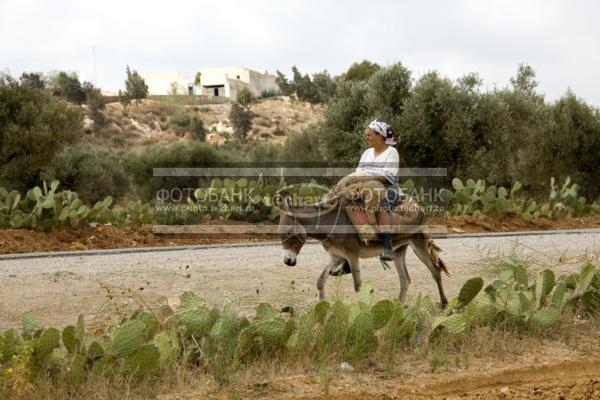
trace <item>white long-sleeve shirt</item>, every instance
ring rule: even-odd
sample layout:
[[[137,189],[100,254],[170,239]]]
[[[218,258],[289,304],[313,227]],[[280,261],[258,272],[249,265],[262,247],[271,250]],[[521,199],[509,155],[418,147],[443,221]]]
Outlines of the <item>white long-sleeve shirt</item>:
[[[373,148],[367,149],[362,155],[356,170],[356,174],[365,174],[373,176],[384,176],[392,185],[398,181],[399,169],[399,154],[395,148],[390,145],[386,150],[376,156]]]

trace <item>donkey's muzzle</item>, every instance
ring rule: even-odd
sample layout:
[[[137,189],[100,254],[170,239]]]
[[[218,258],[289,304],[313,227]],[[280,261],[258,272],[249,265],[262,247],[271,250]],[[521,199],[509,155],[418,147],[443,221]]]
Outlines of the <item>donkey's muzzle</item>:
[[[296,261],[295,258],[292,258],[284,257],[284,263],[289,266],[294,266],[296,265]]]
[[[289,250],[284,250],[283,255],[283,260],[286,265],[291,266],[295,266],[296,264],[296,254]]]

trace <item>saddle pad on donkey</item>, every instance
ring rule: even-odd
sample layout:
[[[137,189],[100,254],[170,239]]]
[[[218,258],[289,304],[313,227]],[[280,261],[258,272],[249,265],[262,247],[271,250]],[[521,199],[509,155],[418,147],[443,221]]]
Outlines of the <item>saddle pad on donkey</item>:
[[[370,241],[375,241],[380,240],[377,229],[372,225],[369,224],[367,214],[365,210],[355,205],[350,205],[345,207],[345,211],[347,215],[358,232],[361,239],[366,243]]]
[[[390,221],[393,228],[393,232],[398,233],[411,233],[423,232],[424,227],[423,225],[426,217],[422,209],[412,198],[408,198],[401,207],[396,207],[390,215]],[[354,226],[357,230],[361,239],[366,243],[373,241],[381,241],[377,227],[369,224],[367,212],[362,208],[354,204],[345,205],[345,211]]]

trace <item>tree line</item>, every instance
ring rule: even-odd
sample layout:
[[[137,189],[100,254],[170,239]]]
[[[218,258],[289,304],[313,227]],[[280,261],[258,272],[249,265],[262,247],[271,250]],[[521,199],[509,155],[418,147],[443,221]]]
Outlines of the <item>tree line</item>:
[[[600,180],[596,173],[600,164],[600,111],[569,90],[556,101],[548,101],[538,92],[535,71],[527,65],[520,65],[507,86],[484,91],[482,79],[473,72],[453,81],[432,70],[415,80],[410,70],[400,63],[384,67],[367,61],[352,65],[347,71],[331,80],[320,93],[328,93],[323,120],[300,133],[288,135],[283,146],[243,141],[244,134],[238,135],[223,146],[200,143],[179,143],[163,147],[153,146],[137,154],[87,148],[79,145],[81,113],[79,103],[100,110],[103,105],[97,88],[84,82],[78,86],[74,74],[58,74],[51,79],[37,74],[24,74],[18,80],[5,75],[0,78],[0,186],[23,191],[40,183],[41,179],[59,178],[65,187],[88,193],[87,198],[94,199],[109,195],[139,194],[146,200],[151,200],[154,184],[150,184],[152,165],[164,163],[259,161],[276,162],[357,162],[366,145],[363,135],[365,127],[373,118],[389,122],[402,140],[397,146],[403,167],[444,167],[448,169],[448,186],[453,177],[483,179],[489,184],[507,186],[518,180],[531,195],[547,193],[550,176],[562,181],[569,176],[582,187],[582,193],[590,199],[600,197]],[[245,91],[240,91],[231,118],[241,131],[250,129],[253,97]],[[321,80],[298,73],[286,84],[294,97],[320,91],[306,87]],[[130,94],[144,94],[142,79],[136,79],[139,91],[124,89]],[[195,185],[191,180],[175,184]],[[130,69],[128,76],[140,76]]]

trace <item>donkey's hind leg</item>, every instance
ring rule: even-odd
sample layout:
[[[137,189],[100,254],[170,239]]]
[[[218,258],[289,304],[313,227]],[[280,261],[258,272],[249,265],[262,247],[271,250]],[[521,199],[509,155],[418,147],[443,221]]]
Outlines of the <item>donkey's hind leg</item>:
[[[317,288],[319,292],[319,299],[325,299],[325,289],[324,291],[326,281],[330,274],[331,270],[341,263],[343,259],[339,257],[334,255],[330,255],[331,259],[319,277],[317,281]]]
[[[411,241],[411,247],[416,255],[427,267],[430,271],[437,285],[440,297],[440,302],[442,307],[445,307],[447,305],[448,301],[445,295],[442,283],[441,276],[441,268],[435,265],[428,245],[428,240],[424,237],[422,238],[416,238]]]
[[[362,282],[360,272],[359,258],[358,254],[355,254],[347,252],[347,260],[350,266],[351,271],[354,285],[355,292],[359,291],[362,285]]]
[[[408,289],[411,282],[406,265],[406,254],[408,245],[404,245],[395,251],[394,263],[399,277],[400,283],[400,287],[399,300],[403,303],[405,302]]]

